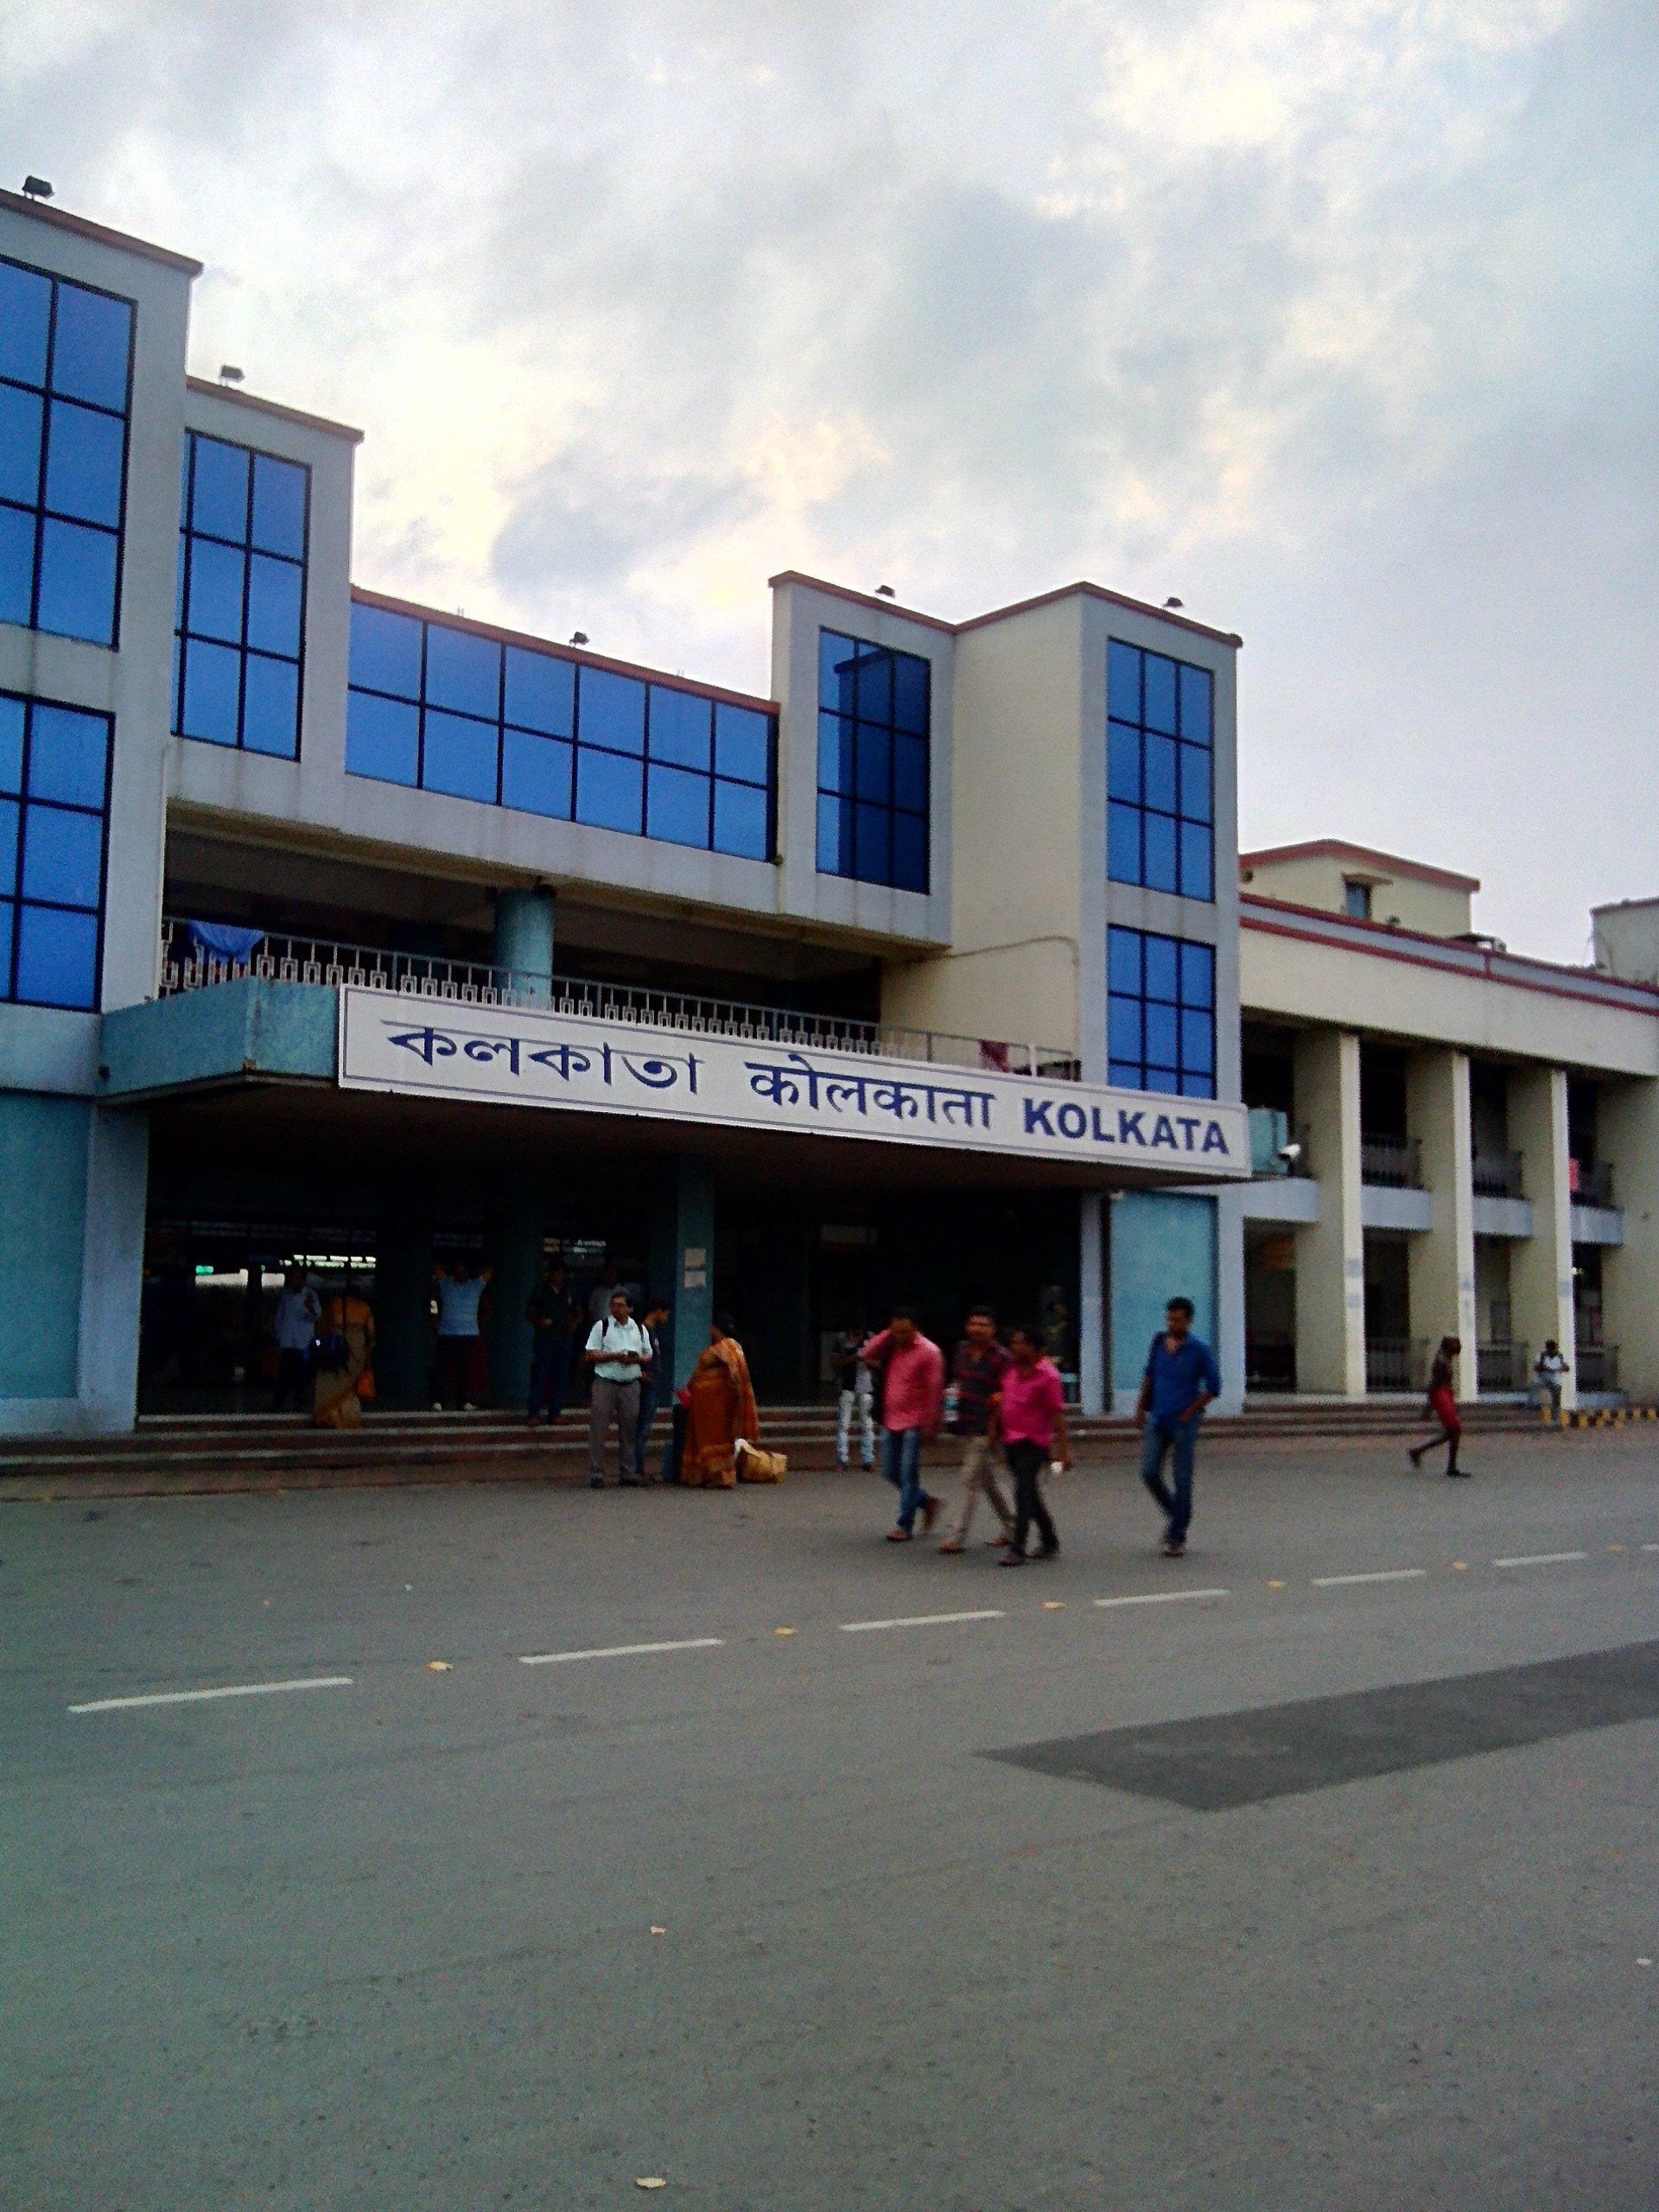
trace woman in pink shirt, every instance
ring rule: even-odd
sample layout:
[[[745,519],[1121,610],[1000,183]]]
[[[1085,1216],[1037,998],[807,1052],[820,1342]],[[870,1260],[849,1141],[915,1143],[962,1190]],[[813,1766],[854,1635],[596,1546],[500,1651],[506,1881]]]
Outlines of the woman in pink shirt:
[[[1033,1520],[1041,1538],[1039,1558],[1051,1558],[1059,1550],[1059,1539],[1040,1491],[1041,1471],[1051,1458],[1062,1469],[1071,1465],[1064,1414],[1064,1389],[1058,1370],[1043,1354],[1043,1333],[1033,1325],[1022,1325],[1012,1331],[1010,1344],[1014,1363],[1002,1376],[995,1420],[1016,1484],[1015,1524],[1008,1548],[999,1564],[1011,1567],[1026,1562],[1028,1535]]]
[[[939,1347],[920,1332],[913,1310],[901,1306],[893,1312],[888,1328],[870,1338],[859,1356],[868,1367],[884,1366],[881,1395],[881,1471],[899,1491],[899,1516],[887,1541],[911,1541],[916,1514],[920,1510],[925,1529],[932,1529],[939,1501],[922,1488],[919,1473],[921,1446],[937,1436],[942,1414],[944,1386],[944,1360]]]

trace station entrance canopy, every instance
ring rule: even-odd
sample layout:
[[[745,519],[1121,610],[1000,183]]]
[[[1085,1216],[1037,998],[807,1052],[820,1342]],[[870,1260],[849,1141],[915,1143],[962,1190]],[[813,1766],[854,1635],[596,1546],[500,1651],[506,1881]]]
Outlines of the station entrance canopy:
[[[1190,1183],[1247,1177],[1251,1173],[1248,1118],[1242,1105],[845,1052],[808,1051],[774,1043],[533,1009],[428,1001],[404,993],[346,986],[339,990],[337,1083],[345,1090],[860,1141],[1071,1164]]]

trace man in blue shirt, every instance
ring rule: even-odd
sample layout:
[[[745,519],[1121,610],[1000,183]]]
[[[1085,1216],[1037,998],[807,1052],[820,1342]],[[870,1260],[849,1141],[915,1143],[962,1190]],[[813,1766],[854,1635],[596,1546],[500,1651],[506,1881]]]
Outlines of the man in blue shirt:
[[[1153,1338],[1137,1402],[1135,1423],[1144,1433],[1141,1470],[1142,1480],[1168,1518],[1164,1554],[1171,1559],[1183,1557],[1191,1516],[1194,1453],[1204,1408],[1221,1391],[1218,1370],[1211,1350],[1191,1332],[1194,1309],[1192,1300],[1179,1295],[1168,1302],[1165,1331]],[[1165,1484],[1163,1471],[1166,1459],[1173,1457],[1173,1490]]]

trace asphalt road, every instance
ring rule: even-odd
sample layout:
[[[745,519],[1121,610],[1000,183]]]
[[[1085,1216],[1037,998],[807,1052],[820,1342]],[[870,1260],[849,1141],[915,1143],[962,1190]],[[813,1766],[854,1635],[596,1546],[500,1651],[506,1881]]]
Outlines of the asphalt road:
[[[1128,1466],[1083,1470],[1054,1487],[1063,1555],[1019,1572],[880,1541],[891,1495],[872,1479],[814,1475],[735,1494],[474,1487],[0,1508],[0,1863],[4,1877],[0,2202],[22,2212],[623,2208],[659,2178],[663,2202],[721,2212],[1217,2212],[1443,2206],[1464,2212],[1651,2212],[1659,2201],[1654,2029],[1659,1999],[1659,1728],[1650,1683],[1659,1580],[1659,1442],[1635,1431],[1480,1443],[1476,1479],[1449,1484],[1368,1445],[1208,1450],[1190,1555],[1170,1564]],[[160,1705],[107,1701],[322,1679],[336,1685]],[[1620,1653],[1563,1674],[1532,1662]]]

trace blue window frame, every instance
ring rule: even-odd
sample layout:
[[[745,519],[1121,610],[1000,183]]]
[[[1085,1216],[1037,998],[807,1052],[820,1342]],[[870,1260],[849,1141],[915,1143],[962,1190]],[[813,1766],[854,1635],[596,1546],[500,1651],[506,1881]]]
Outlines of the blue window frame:
[[[741,857],[769,860],[775,838],[776,719],[761,709],[492,638],[356,600],[353,602],[346,749],[347,772]]]
[[[1113,639],[1108,647],[1108,859],[1110,879],[1210,902],[1214,899],[1213,679],[1210,671]]]
[[[110,646],[117,645],[130,399],[133,302],[0,257],[0,620]]]
[[[175,613],[173,728],[183,737],[292,760],[299,758],[303,677],[310,475],[308,467],[189,430],[184,446]]]
[[[0,1001],[92,1010],[99,1001],[112,723],[110,716],[45,701],[0,693]]]
[[[1216,963],[1212,945],[1115,925],[1109,929],[1108,958],[1109,1080],[1115,1084],[1173,1095],[1211,1098],[1216,1096]]]
[[[925,658],[825,630],[820,632],[817,864],[818,872],[926,893],[930,884],[931,664]]]

